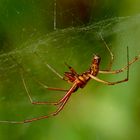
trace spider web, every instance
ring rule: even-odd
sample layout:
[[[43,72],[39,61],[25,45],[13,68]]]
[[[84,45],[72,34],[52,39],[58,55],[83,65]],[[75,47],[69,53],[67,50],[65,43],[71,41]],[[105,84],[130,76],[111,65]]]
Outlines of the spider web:
[[[25,108],[24,103],[27,102],[27,96],[25,96],[25,90],[24,90],[20,74],[20,67],[22,66],[29,74],[25,73],[25,78],[27,82],[27,85],[31,91],[31,93],[34,93],[34,99],[43,100],[47,98],[48,99],[56,100],[58,97],[62,97],[61,93],[60,96],[54,93],[53,99],[51,94],[43,94],[40,92],[46,92],[44,89],[37,85],[37,83],[31,78],[32,76],[44,82],[49,86],[69,88],[69,85],[65,85],[64,81],[60,82],[60,78],[53,73],[46,65],[47,63],[53,68],[59,73],[63,75],[64,72],[68,70],[64,63],[66,62],[79,72],[80,74],[88,69],[91,62],[92,56],[95,53],[101,55],[102,61],[101,68],[106,68],[110,59],[110,55],[107,49],[104,45],[100,38],[101,34],[113,52],[115,52],[115,55],[119,57],[118,61],[117,66],[124,62],[119,61],[125,58],[124,53],[126,52],[125,47],[128,45],[133,55],[132,57],[138,54],[140,50],[139,47],[139,34],[140,30],[139,26],[140,22],[140,15],[133,16],[127,17],[118,17],[106,19],[98,22],[90,23],[89,25],[81,27],[71,27],[63,29],[57,29],[56,8],[56,3],[50,3],[54,5],[54,11],[52,12],[52,16],[54,13],[53,21],[54,31],[50,32],[45,35],[35,38],[30,37],[26,42],[19,46],[15,49],[9,52],[0,51],[0,83],[1,103],[8,108],[9,108],[15,105],[15,100],[20,103],[21,106]],[[11,110],[16,112],[14,106]],[[40,97],[38,97],[38,93],[41,93]],[[135,39],[133,36],[135,33]]]
[[[127,36],[123,36],[125,32],[131,31],[136,27],[138,31],[139,30],[138,26],[140,22],[140,17],[138,14],[137,16],[131,17],[119,17],[108,19],[82,27],[73,27],[64,29],[60,29],[53,32],[47,34],[36,39],[32,39],[32,38],[28,40],[19,47],[7,53],[5,53],[1,51],[0,56],[0,65],[1,63],[0,72],[0,76],[3,76],[3,74],[9,71],[12,72],[17,66],[16,62],[11,62],[10,56],[17,58],[20,61],[24,60],[25,56],[30,59],[31,57],[35,57],[35,53],[38,53],[42,57],[46,57],[48,58],[43,58],[45,62],[54,65],[58,65],[54,61],[58,60],[57,61],[57,63],[64,64],[65,60],[67,62],[74,60],[74,63],[76,63],[76,58],[79,53],[82,53],[80,57],[81,61],[85,61],[89,60],[90,63],[91,58],[94,53],[100,54],[104,57],[103,53],[105,52],[107,53],[107,57],[109,57],[109,53],[107,49],[108,48],[105,48],[103,43],[101,40],[100,35],[102,35],[104,39],[106,39],[107,42],[110,47],[114,46],[110,43],[112,42],[108,42],[108,38],[116,36],[119,38],[123,38],[120,40],[121,44],[123,39]],[[120,45],[122,49],[122,47],[126,47],[128,44],[125,45]],[[35,64],[36,60],[31,60],[33,64],[34,62]],[[38,61],[43,61],[38,59],[41,59],[37,57]],[[89,59],[86,59],[88,55]],[[130,33],[130,38],[132,37]],[[87,37],[89,39],[86,41]],[[130,46],[128,47],[132,47],[134,46]],[[57,60],[57,58],[61,58],[59,59]]]

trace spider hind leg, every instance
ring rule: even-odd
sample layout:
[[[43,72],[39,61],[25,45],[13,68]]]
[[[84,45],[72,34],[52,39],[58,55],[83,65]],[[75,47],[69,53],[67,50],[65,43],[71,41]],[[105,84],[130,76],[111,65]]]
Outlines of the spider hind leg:
[[[108,70],[108,71],[112,69],[112,67],[114,59],[114,54],[113,53],[107,44],[103,37],[101,33],[100,32],[99,36],[104,45],[107,49],[110,55],[110,62],[109,62],[107,70]]]

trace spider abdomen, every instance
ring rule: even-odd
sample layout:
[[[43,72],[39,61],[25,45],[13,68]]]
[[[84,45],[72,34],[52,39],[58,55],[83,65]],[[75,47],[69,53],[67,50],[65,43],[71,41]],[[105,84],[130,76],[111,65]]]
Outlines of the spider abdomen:
[[[81,88],[85,87],[85,86],[89,80],[91,78],[85,74],[81,74],[83,75],[79,75],[78,79],[79,83],[78,81],[78,86]]]

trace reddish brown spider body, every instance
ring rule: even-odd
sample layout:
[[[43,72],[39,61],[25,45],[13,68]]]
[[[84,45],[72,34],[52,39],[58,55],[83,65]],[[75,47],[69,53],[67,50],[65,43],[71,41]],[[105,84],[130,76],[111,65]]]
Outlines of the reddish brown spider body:
[[[74,90],[73,88],[73,92],[77,91],[79,87],[80,88],[84,88],[87,83],[91,78],[89,75],[90,74],[94,76],[96,76],[98,74],[99,70],[99,66],[101,58],[99,56],[95,55],[94,55],[91,66],[90,65],[90,69],[80,75],[76,73],[76,71],[71,67],[67,65],[69,67],[70,71],[71,72],[65,72],[64,76],[65,74],[64,80],[68,81],[68,82],[76,85],[75,88]]]

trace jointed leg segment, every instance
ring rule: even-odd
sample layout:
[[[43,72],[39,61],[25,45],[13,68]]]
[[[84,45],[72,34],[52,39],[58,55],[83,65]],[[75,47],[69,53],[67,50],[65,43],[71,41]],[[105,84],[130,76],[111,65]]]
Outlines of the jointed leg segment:
[[[19,123],[29,123],[30,122],[39,120],[51,117],[57,115],[64,107],[71,95],[71,93],[62,103],[57,109],[56,111],[51,113],[48,115],[42,116],[37,118],[33,118],[28,120],[23,120],[25,121]],[[17,123],[18,123],[18,122],[17,121]]]
[[[28,96],[31,103],[34,104],[40,104],[40,105],[44,104],[48,104],[59,105],[56,111],[53,112],[48,115],[43,116],[35,118],[29,119],[22,121],[0,121],[2,123],[18,124],[28,123],[31,122],[47,118],[51,117],[56,115],[62,110],[69,99],[71,95],[75,89],[76,88],[76,84],[73,84],[73,85],[67,92],[64,97],[57,102],[50,102],[52,103],[48,102],[33,102],[33,101],[30,95],[26,85],[25,81],[23,77],[23,73],[21,76],[22,76],[22,79],[25,90]]]
[[[101,33],[99,35],[101,40],[103,43],[105,47],[106,47],[110,54],[111,59],[109,65],[108,69],[106,70],[111,70],[114,59],[114,56],[112,52],[107,44],[104,39]]]
[[[65,102],[61,102],[63,103],[58,107],[56,111],[53,112],[48,115],[43,116],[35,118],[29,119],[22,121],[0,121],[2,123],[16,124],[21,124],[28,123],[39,120],[51,117],[57,115],[64,107],[71,95],[70,93],[68,97],[67,95],[67,98],[63,101]]]
[[[89,73],[89,77],[90,77],[95,80],[104,84],[109,85],[113,85],[118,84],[123,82],[127,82],[128,81],[128,77],[122,80],[114,82],[110,82],[103,80],[100,79],[90,74]]]
[[[64,103],[64,101],[67,97],[67,95],[68,97],[70,93],[71,94],[75,88],[76,84],[72,84],[74,85],[68,90],[56,88],[50,88],[50,89],[62,91],[67,91],[64,97],[59,100],[60,101],[54,102],[41,102],[33,101],[33,100],[26,85],[23,75],[24,74],[21,75],[23,84],[28,97],[31,103],[34,104],[43,105],[44,104],[57,105],[61,104],[63,101]]]
[[[65,64],[69,69],[71,72],[72,73],[76,76],[78,76],[78,73],[70,66],[66,63]]]
[[[137,56],[132,60],[127,64],[129,65],[127,65],[122,68],[118,70],[114,70],[110,71],[106,70],[100,70],[99,73],[104,74],[117,74],[123,72],[123,71],[128,69],[129,66],[140,59],[140,55]]]
[[[127,78],[125,78],[125,79],[114,82],[107,82],[109,81],[102,80],[90,74],[89,73],[89,77],[90,77],[95,80],[104,84],[111,85],[113,85],[118,84],[123,82],[127,82],[129,78],[129,65],[133,63],[132,62],[134,63],[134,59],[133,61],[129,63],[129,51],[127,46],[127,66],[119,70],[112,71],[108,70],[104,71],[99,71],[99,73],[106,73],[117,74],[123,71],[123,69],[124,71],[126,67],[127,71]]]

